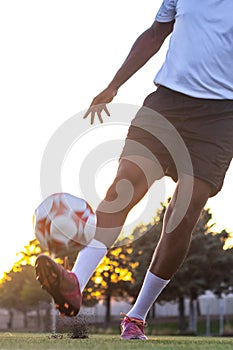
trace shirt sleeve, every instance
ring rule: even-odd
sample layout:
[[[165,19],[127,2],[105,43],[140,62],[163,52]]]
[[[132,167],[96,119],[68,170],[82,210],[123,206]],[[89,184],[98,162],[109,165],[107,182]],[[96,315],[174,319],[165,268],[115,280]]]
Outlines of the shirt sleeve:
[[[169,22],[175,19],[176,10],[176,6],[177,0],[164,0],[155,18],[156,21],[161,22]]]

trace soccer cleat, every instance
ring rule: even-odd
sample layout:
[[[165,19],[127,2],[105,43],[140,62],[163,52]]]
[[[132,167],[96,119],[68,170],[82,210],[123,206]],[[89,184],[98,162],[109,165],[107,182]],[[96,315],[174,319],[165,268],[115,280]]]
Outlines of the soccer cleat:
[[[62,316],[69,316],[71,317],[77,315],[80,309],[82,301],[82,295],[80,289],[78,280],[76,276],[73,272],[68,271],[62,266],[53,261],[49,256],[45,255],[40,255],[36,261],[36,278],[40,283],[43,289],[45,289],[53,298],[55,302],[56,306]]]
[[[143,340],[147,340],[147,338],[144,333],[144,327],[146,324],[144,321],[136,318],[130,317],[125,314],[122,314],[124,317],[122,321],[120,326],[121,328],[121,340],[131,340],[136,339]]]

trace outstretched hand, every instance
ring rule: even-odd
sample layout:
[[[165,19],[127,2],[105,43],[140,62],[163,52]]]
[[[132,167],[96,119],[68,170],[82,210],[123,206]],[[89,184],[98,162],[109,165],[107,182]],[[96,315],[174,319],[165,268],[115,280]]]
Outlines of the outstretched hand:
[[[94,121],[96,114],[99,120],[101,124],[102,123],[103,123],[102,113],[105,112],[107,116],[111,116],[107,108],[106,104],[111,102],[117,93],[117,89],[107,88],[104,90],[98,95],[94,98],[89,108],[83,117],[84,119],[88,117],[90,114],[91,120],[91,124],[95,123],[94,122]]]

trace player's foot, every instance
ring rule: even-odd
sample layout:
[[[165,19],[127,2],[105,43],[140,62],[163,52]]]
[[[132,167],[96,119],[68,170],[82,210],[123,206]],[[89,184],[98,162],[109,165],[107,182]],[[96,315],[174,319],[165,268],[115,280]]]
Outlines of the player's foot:
[[[61,315],[69,316],[73,316],[77,315],[80,309],[82,300],[82,295],[80,289],[78,280],[76,276],[73,272],[68,271],[62,266],[53,261],[49,256],[45,255],[40,255],[36,261],[36,277],[39,282],[44,289],[52,296],[55,302],[56,308],[60,311]]]
[[[136,339],[143,340],[147,340],[147,338],[144,333],[144,330],[145,322],[141,320],[136,318],[130,317],[124,314],[122,314],[124,317],[121,323],[121,339],[124,340],[131,340]]]

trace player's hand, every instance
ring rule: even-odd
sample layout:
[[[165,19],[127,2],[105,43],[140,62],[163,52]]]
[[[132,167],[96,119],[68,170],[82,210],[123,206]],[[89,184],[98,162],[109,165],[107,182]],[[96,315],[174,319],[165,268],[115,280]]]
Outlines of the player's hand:
[[[109,88],[109,87],[104,90],[98,95],[94,98],[89,108],[85,114],[83,118],[85,119],[86,118],[90,115],[92,125],[94,122],[95,116],[97,116],[101,124],[102,123],[103,123],[102,113],[105,112],[107,116],[111,116],[107,108],[106,104],[111,102],[116,95],[117,93],[117,89]]]

